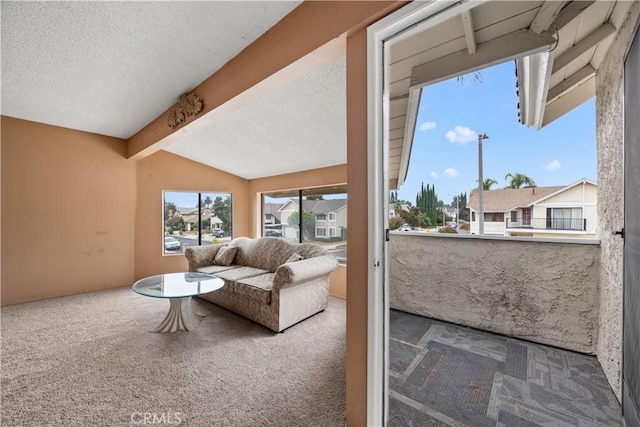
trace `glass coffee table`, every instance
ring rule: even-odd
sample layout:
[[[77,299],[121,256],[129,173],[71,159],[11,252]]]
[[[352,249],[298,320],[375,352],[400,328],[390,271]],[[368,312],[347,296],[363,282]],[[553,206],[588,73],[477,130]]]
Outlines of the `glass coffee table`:
[[[164,319],[152,332],[173,332],[182,330],[187,331],[193,330],[205,316],[195,313],[191,305],[191,297],[209,293],[219,290],[224,286],[224,281],[216,276],[207,274],[191,273],[172,273],[153,276],[141,279],[134,283],[132,287],[133,291],[141,295],[157,298],[169,298],[170,306],[169,312]]]

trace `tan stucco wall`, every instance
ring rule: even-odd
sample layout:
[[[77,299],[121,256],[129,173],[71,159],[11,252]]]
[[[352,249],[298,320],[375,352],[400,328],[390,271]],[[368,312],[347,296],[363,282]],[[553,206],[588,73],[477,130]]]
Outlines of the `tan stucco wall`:
[[[151,275],[169,272],[186,271],[188,267],[185,257],[181,255],[163,255],[163,191],[219,192],[232,194],[233,221],[233,236],[249,236],[248,181],[238,177],[164,151],[160,151],[137,163],[137,206],[135,218],[135,275],[136,279]]]
[[[600,253],[598,244],[557,243],[525,241],[518,241],[512,238],[482,238],[473,236],[431,235],[392,232],[389,246],[390,266],[389,292],[391,308],[572,350],[588,353],[594,353],[598,322],[598,289]]]
[[[119,139],[5,117],[2,117],[2,242],[2,305],[11,304],[128,285],[134,281],[134,221],[136,196],[135,177],[135,163],[126,160],[127,143]]]
[[[624,88],[623,73],[624,57],[633,37],[640,13],[640,3],[636,2],[632,7],[625,23],[613,43],[596,75],[596,132],[598,159],[598,236],[601,241],[600,307],[601,311],[599,325],[598,358],[617,397],[621,399],[622,322],[623,258],[623,242],[621,238],[611,235],[611,231],[622,228],[624,221],[624,196],[623,155],[624,151],[623,132],[623,114]]]

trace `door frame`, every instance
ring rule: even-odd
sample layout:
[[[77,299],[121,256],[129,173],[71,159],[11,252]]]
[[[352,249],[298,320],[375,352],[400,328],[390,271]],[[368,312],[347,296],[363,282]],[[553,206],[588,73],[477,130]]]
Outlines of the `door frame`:
[[[389,113],[387,84],[388,66],[385,62],[390,44],[396,40],[402,39],[407,29],[433,27],[466,9],[470,9],[486,1],[462,2],[458,0],[432,0],[411,3],[369,26],[367,30],[367,94],[368,98],[367,121],[368,228],[367,331],[367,425],[384,426],[388,421],[388,339],[389,335],[388,268],[387,246],[385,238],[388,225],[388,153],[389,137],[388,120]]]

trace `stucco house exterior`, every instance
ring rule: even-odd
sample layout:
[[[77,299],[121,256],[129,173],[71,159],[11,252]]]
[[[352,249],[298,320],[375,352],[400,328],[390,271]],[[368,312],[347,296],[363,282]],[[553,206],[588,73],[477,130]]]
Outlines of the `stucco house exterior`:
[[[483,192],[484,208],[485,234],[526,237],[549,237],[596,238],[597,214],[597,184],[585,178],[566,186],[533,187],[514,189],[487,190]],[[468,205],[470,212],[470,232],[478,235],[479,223],[479,201],[478,192],[473,192]]]

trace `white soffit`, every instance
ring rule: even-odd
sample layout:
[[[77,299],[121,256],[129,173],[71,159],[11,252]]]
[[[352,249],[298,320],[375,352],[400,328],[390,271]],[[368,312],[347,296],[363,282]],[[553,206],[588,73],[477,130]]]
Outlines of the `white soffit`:
[[[520,113],[522,124],[540,129],[588,100],[595,95],[595,75],[618,30],[634,2],[628,1],[574,1],[566,3],[555,21],[550,23],[550,30],[557,30],[558,43],[551,53],[553,55],[551,72],[534,66],[536,61],[518,60],[518,76],[520,96]],[[535,96],[542,86],[546,91],[543,97]],[[522,102],[526,98],[531,102]]]
[[[223,66],[302,2],[296,1],[134,2],[1,2],[2,95],[2,115],[128,139],[175,103],[181,94],[192,89]]]
[[[346,59],[342,56],[290,82],[281,88],[237,110],[216,117],[213,121],[193,132],[185,134],[180,140],[164,149],[170,152],[246,179],[252,179],[337,165],[346,164]]]
[[[520,46],[524,51],[527,43],[526,31],[537,15],[544,1],[467,1],[431,19],[434,25],[430,25],[428,20],[405,34],[396,41],[392,41],[389,51],[389,97],[390,101],[389,146],[389,184],[395,188],[403,183],[408,165],[413,137],[414,124],[416,113],[410,110],[418,105],[409,105],[409,92],[430,83],[459,75],[479,67],[478,61],[503,62],[510,56],[507,46]]]

